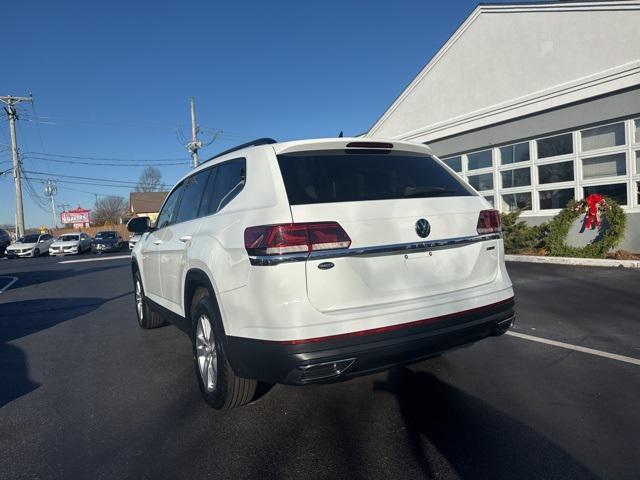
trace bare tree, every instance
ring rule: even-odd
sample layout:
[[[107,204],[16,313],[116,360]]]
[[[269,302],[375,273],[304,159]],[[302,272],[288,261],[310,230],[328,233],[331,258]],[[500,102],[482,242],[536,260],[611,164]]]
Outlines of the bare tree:
[[[125,199],[119,196],[109,196],[100,198],[95,202],[94,211],[92,215],[92,223],[96,225],[103,225],[107,223],[115,224],[119,223],[122,218],[128,215],[128,205]]]
[[[138,184],[136,185],[135,190],[138,192],[151,192],[160,191],[162,188],[162,176],[161,172],[157,167],[149,166],[144,169],[139,178]]]

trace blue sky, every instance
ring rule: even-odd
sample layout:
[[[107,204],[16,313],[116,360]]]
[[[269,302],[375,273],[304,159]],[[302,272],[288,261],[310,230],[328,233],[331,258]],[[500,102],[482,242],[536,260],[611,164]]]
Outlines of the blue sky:
[[[36,110],[24,103],[20,108],[19,141],[24,157],[23,169],[29,173],[34,190],[42,194],[43,186],[37,178],[59,179],[57,202],[91,208],[97,195],[119,194],[128,198],[129,188],[95,185],[107,179],[135,183],[143,167],[99,165],[95,163],[126,163],[116,159],[147,160],[170,159],[182,165],[162,165],[163,180],[171,185],[188,170],[188,156],[175,131],[181,126],[186,135],[189,129],[189,96],[196,98],[199,123],[204,131],[203,141],[216,129],[224,133],[201,153],[202,158],[253,138],[270,136],[279,140],[334,136],[342,130],[348,136],[366,131],[470,13],[478,2],[461,0],[435,1],[274,1],[266,2],[162,1],[56,2],[42,0],[11,3],[11,21],[3,24],[4,43],[0,94],[22,95],[33,92]],[[13,223],[15,207],[13,181],[9,174],[0,176],[0,223]],[[51,224],[51,213],[38,207],[25,190],[25,225]],[[4,113],[0,122],[0,172],[9,168],[8,125]]]

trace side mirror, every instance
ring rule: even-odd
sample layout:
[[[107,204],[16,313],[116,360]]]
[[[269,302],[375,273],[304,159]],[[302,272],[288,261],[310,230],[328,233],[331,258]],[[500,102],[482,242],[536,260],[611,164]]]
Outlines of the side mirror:
[[[139,234],[145,233],[150,230],[150,221],[149,217],[137,217],[131,219],[127,224],[127,230],[134,233]]]

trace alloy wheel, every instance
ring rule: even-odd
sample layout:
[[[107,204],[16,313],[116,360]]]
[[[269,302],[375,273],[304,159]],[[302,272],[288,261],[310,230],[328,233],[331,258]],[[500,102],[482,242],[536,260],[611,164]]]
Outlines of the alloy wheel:
[[[215,338],[210,320],[206,314],[201,314],[197,322],[196,331],[196,354],[199,371],[200,376],[205,387],[208,392],[212,392],[216,389],[218,365],[217,364],[217,355]]]
[[[140,281],[136,279],[135,288],[135,299],[139,322],[141,322],[143,318],[144,311],[143,304],[143,298],[142,287]]]

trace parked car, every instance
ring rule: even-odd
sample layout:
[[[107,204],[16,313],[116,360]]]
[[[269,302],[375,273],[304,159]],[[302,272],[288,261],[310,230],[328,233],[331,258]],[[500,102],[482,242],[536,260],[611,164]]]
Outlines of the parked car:
[[[117,231],[99,231],[96,235],[92,243],[91,248],[92,252],[97,253],[103,253],[116,251],[120,251],[125,246],[125,242]]]
[[[2,229],[0,229],[0,256],[4,254],[6,249],[11,243],[11,237],[8,232]]]
[[[54,240],[53,236],[49,234],[30,234],[21,237],[13,244],[6,248],[6,256],[10,258],[23,257],[36,257],[49,252],[49,248]]]
[[[339,138],[278,143],[264,139],[230,150],[206,162],[179,181],[166,198],[154,227],[144,217],[130,220],[128,230],[144,234],[132,254],[135,301],[138,324],[145,329],[158,327],[169,321],[190,332],[196,377],[204,399],[214,408],[231,408],[252,401],[258,382],[296,384],[333,381],[412,362],[507,331],[514,319],[514,291],[505,267],[500,217],[490,204],[434,155],[426,145],[406,142]]]
[[[51,255],[76,254],[80,254],[91,249],[92,239],[86,233],[80,233],[78,234],[64,234],[54,241],[50,246],[49,253]]]
[[[140,234],[136,234],[131,236],[128,243],[129,249],[129,250],[133,250],[138,241],[140,240],[141,236]]]

